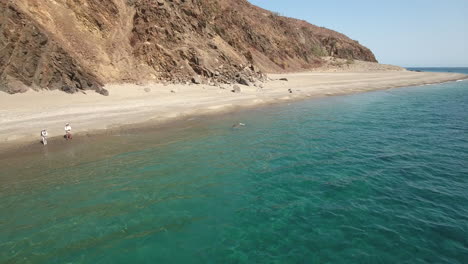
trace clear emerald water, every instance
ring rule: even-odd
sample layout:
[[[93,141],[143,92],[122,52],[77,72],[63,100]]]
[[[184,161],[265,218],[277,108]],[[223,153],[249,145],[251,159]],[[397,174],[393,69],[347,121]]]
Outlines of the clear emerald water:
[[[219,117],[192,118],[170,129],[149,129],[139,132],[127,131],[107,137],[79,139],[56,149],[52,143],[46,148],[38,146],[11,157],[2,156],[0,163],[0,263],[452,263],[468,263],[468,81],[396,89],[344,96],[330,97],[247,110]],[[238,129],[230,128],[237,121],[247,125]]]

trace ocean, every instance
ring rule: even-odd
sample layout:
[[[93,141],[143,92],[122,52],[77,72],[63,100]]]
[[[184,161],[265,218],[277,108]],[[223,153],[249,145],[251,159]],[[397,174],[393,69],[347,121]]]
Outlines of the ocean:
[[[468,80],[435,85],[394,89],[342,96],[329,97],[243,110],[220,116],[190,118],[170,127],[149,127],[143,130],[126,130],[105,136],[79,139],[56,149],[52,146],[24,150],[12,156],[0,156],[0,263],[451,263],[468,263]],[[232,128],[238,121],[246,124],[242,127]],[[417,70],[450,71],[455,69],[432,69]],[[468,73],[468,69],[457,68],[458,72]]]

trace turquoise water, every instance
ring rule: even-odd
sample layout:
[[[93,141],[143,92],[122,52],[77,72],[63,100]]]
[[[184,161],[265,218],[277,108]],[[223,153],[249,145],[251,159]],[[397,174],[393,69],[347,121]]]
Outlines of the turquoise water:
[[[452,263],[468,263],[468,81],[437,85],[396,89],[346,96],[332,97],[244,111],[220,117],[190,119],[173,129],[148,129],[142,132],[126,131],[104,138],[80,139],[57,149],[32,148],[15,157],[1,157],[0,166],[0,263]],[[235,129],[230,127],[235,122],[246,122],[246,127]]]
[[[446,72],[461,73],[468,74],[468,67],[450,67],[446,68],[436,67],[410,67],[406,69],[417,71],[430,72]]]

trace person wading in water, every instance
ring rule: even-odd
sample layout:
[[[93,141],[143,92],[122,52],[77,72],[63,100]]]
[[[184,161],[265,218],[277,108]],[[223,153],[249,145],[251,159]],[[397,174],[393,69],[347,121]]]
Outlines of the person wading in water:
[[[65,137],[67,140],[71,140],[72,139],[71,128],[70,124],[68,123],[64,126],[66,127],[64,128],[66,133],[65,136]]]
[[[46,129],[43,129],[41,132],[42,142],[44,146],[47,145],[47,139],[48,133]]]

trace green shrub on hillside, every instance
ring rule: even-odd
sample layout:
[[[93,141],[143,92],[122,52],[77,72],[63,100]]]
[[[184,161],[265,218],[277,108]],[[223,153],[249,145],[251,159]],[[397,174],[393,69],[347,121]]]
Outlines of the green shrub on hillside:
[[[319,57],[323,57],[328,55],[327,51],[321,46],[319,45],[314,45],[312,48],[312,54],[314,54],[314,55]]]

